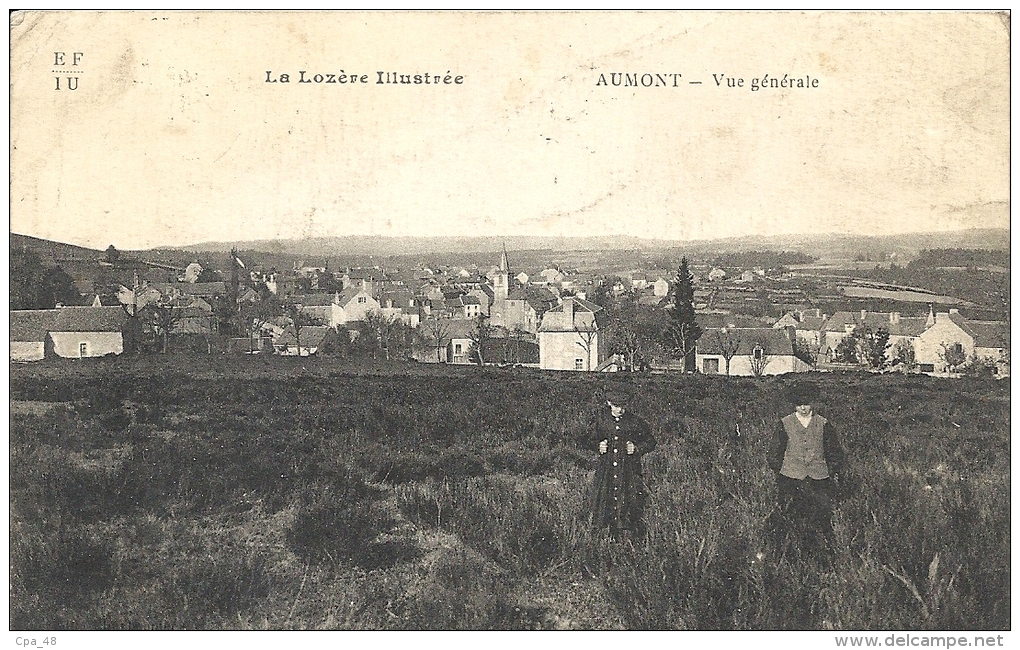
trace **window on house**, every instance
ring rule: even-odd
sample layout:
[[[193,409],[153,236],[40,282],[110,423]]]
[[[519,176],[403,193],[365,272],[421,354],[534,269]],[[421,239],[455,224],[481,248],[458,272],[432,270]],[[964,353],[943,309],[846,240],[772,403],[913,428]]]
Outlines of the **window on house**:
[[[934,364],[922,364],[924,363],[918,365],[921,372],[928,373],[934,373]]]
[[[719,359],[715,358],[705,358],[703,365],[703,370],[704,374],[719,374],[719,368],[720,366]]]
[[[79,348],[79,357],[88,357],[88,346],[87,342],[81,342]]]
[[[575,370],[584,370],[584,362],[583,358],[575,358]]]
[[[359,304],[363,304],[367,302],[367,298],[363,296],[359,296],[361,297],[358,297],[358,302]]]
[[[461,355],[462,353],[462,344],[455,344],[454,347],[454,351],[455,355]]]

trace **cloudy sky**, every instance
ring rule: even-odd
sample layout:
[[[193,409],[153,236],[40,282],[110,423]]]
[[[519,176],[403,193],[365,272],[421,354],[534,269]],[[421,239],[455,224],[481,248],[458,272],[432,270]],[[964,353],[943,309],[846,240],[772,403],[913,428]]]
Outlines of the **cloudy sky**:
[[[139,248],[197,242],[344,235],[624,235],[681,240],[775,233],[889,233],[1009,226],[1009,27],[997,14],[763,13],[453,13],[55,13],[19,14],[12,29],[11,231],[95,247]],[[464,77],[461,85],[377,85],[377,71]],[[614,73],[682,75],[663,88],[598,85]],[[297,84],[299,70],[311,75],[368,74],[368,84]],[[819,81],[817,87],[750,89],[764,75]],[[291,83],[266,83],[267,71],[291,74]],[[77,74],[69,72],[72,52],[82,52]],[[66,90],[68,76],[78,76],[77,91]]]

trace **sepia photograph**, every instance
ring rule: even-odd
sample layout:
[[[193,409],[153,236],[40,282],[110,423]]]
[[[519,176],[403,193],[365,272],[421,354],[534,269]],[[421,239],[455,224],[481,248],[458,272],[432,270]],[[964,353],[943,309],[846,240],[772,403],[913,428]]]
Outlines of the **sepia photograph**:
[[[1005,646],[1011,629],[1010,284],[1010,12],[998,11],[33,11],[10,12],[9,285],[9,625],[12,642],[49,649],[78,632],[425,631],[671,631],[667,642],[707,647],[734,632],[782,631],[790,647]]]

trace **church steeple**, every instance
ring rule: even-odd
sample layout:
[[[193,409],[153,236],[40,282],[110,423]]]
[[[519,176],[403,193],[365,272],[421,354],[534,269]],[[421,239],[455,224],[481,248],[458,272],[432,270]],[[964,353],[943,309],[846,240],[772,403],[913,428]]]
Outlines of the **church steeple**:
[[[509,273],[509,266],[506,249],[504,243],[499,265],[499,271],[505,273]]]
[[[499,310],[502,308],[502,303],[507,299],[509,291],[509,264],[505,244],[500,258],[499,267],[494,279],[494,304],[500,304]]]

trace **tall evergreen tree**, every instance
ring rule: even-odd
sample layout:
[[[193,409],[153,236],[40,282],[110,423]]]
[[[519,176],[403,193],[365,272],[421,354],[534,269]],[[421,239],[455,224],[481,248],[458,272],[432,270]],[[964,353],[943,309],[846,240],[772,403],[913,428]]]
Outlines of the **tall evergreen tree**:
[[[681,361],[684,372],[695,369],[695,346],[703,331],[696,319],[694,307],[694,278],[689,269],[688,261],[685,256],[681,261],[671,291],[672,302],[669,307],[670,321],[664,332],[665,345],[675,358]]]

